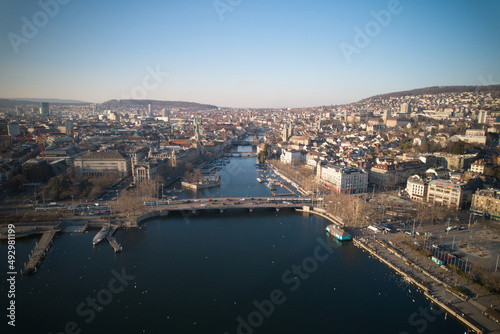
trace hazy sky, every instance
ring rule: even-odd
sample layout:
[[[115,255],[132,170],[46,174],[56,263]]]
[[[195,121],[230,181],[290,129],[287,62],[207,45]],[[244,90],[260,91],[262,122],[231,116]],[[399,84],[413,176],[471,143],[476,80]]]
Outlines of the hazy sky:
[[[100,102],[111,99],[136,98],[189,101],[236,107],[297,107],[347,103],[381,93],[440,85],[477,85],[500,82],[500,2],[476,0],[467,1],[403,0],[399,1],[273,0],[147,0],[143,1],[81,0],[2,0],[0,6],[0,97],[58,98]]]

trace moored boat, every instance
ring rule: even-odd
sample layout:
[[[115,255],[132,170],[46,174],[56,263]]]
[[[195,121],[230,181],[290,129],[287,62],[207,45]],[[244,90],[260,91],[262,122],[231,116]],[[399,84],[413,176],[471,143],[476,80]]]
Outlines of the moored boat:
[[[341,228],[333,224],[326,226],[326,231],[331,235],[335,237],[336,239],[340,241],[344,241],[351,240],[351,238],[350,234],[345,231]]]
[[[93,239],[93,245],[97,245],[98,244],[105,238],[108,233],[109,229],[109,226],[104,226],[96,235]]]

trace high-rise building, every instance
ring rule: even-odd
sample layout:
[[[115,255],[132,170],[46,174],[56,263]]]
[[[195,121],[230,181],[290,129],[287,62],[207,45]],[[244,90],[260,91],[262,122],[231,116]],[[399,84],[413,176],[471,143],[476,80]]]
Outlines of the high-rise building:
[[[40,114],[43,115],[47,116],[50,115],[49,104],[48,102],[41,102],[40,105]]]
[[[478,117],[478,124],[485,124],[486,122],[487,115],[487,111],[483,110],[481,110],[480,112],[479,110]]]
[[[67,134],[71,134],[71,133],[73,129],[73,122],[70,120],[66,120],[65,123],[65,133]]]
[[[19,124],[11,123],[10,122],[7,126],[8,134],[10,136],[14,136],[12,137],[19,136],[21,133]]]
[[[152,117],[153,115],[151,104],[148,104],[148,116]]]
[[[164,108],[163,111],[163,117],[169,117],[170,112],[169,109]]]
[[[400,113],[404,114],[408,114],[411,113],[411,106],[407,103],[402,103],[400,107]]]
[[[291,136],[292,136],[293,132],[293,127],[291,125],[287,124],[286,123],[282,131],[282,141],[288,141]]]
[[[387,119],[391,116],[391,114],[390,110],[386,110],[383,115],[383,120],[385,125],[387,123]]]

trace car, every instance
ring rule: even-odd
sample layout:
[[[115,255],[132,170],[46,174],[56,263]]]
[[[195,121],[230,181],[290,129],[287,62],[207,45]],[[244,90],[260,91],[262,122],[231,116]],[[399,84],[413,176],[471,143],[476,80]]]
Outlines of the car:
[[[115,197],[110,200],[112,201],[117,201],[117,197]]]
[[[226,201],[231,201],[231,199],[230,198],[226,198]]]
[[[209,202],[212,202],[214,200],[212,199],[208,199]]]
[[[203,207],[207,206],[207,204],[201,204],[202,208]]]

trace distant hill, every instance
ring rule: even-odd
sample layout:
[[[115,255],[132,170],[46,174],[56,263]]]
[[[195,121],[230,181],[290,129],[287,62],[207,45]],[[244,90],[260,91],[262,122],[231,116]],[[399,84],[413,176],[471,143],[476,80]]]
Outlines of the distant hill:
[[[6,99],[0,98],[0,107],[10,107],[28,105],[34,105],[32,104],[38,105],[42,102],[48,102],[54,104],[90,104],[90,102],[86,102],[77,100],[72,100],[43,98],[37,99],[39,98],[20,98]]]
[[[101,105],[110,106],[126,106],[131,107],[135,106],[140,107],[145,107],[149,104],[156,108],[168,108],[191,109],[199,109],[197,110],[206,109],[217,109],[218,107],[213,105],[194,103],[195,102],[172,101],[148,100],[140,100],[126,99],[124,100],[110,100],[103,103]]]
[[[397,98],[410,95],[434,95],[446,93],[453,93],[476,92],[492,92],[492,96],[500,96],[500,85],[490,85],[488,86],[436,86],[405,91],[395,92],[377,95],[361,100],[361,102],[374,99],[380,99]]]

